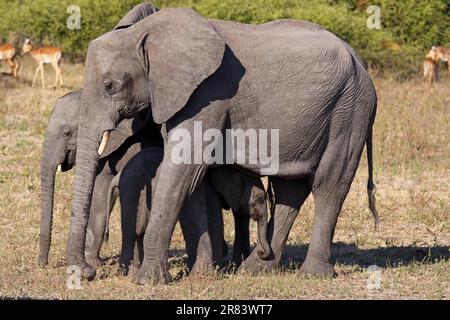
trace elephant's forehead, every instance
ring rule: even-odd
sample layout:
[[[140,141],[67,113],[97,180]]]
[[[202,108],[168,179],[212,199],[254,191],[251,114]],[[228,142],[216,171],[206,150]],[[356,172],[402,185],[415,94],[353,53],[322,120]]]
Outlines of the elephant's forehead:
[[[120,34],[122,30],[117,30],[117,31],[105,33],[105,34],[97,38],[90,43],[88,51],[88,59],[91,55],[91,58],[95,57],[100,59],[117,54],[119,52],[126,52],[127,48],[127,42]]]

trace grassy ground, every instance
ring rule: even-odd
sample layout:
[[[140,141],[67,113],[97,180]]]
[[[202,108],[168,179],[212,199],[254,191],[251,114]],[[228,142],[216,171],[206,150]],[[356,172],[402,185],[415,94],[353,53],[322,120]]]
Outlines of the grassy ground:
[[[367,208],[366,184],[367,174],[366,160],[364,156],[338,223],[333,249],[338,277],[331,279],[306,279],[297,275],[297,271],[305,257],[311,231],[313,200],[308,198],[290,234],[282,270],[263,276],[245,276],[233,274],[223,274],[181,279],[167,286],[135,286],[126,278],[115,275],[117,266],[114,262],[120,247],[119,221],[117,211],[113,217],[110,241],[103,248],[103,256],[109,258],[106,265],[101,268],[95,281],[82,283],[82,290],[67,290],[67,276],[64,257],[71,203],[71,187],[73,172],[66,174],[58,173],[53,244],[49,267],[41,269],[37,267],[39,213],[39,165],[42,141],[48,117],[56,97],[82,86],[83,65],[62,65],[68,89],[31,89],[30,82],[32,72],[30,64],[24,61],[20,81],[16,81],[4,74],[0,74],[0,296],[7,297],[112,299],[219,299],[361,299],[411,299],[450,299],[450,293],[450,198],[450,146],[449,121],[450,83],[447,78],[431,89],[418,80],[400,83],[387,79],[375,79],[379,100],[379,106],[374,133],[375,172],[377,187],[377,203],[382,223],[379,232],[373,232],[373,221]],[[184,265],[185,256],[180,232],[178,226],[172,242],[170,262],[171,272],[175,275]],[[379,289],[368,289],[368,280],[377,276],[366,268],[376,264],[382,273]],[[231,244],[233,226],[231,214],[226,214],[226,237]],[[51,69],[46,69],[47,83],[52,83],[54,74]],[[252,225],[252,238],[255,242],[255,225]]]

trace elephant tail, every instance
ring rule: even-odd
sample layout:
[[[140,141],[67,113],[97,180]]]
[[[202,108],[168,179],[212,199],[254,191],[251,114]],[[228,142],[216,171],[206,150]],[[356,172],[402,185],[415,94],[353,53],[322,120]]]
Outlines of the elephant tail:
[[[106,214],[106,223],[104,237],[105,241],[108,241],[109,237],[109,222],[111,214],[112,211],[116,200],[119,195],[119,184],[121,173],[120,171],[112,180],[109,186],[108,191],[107,197]]]
[[[367,154],[368,168],[368,178],[367,191],[368,193],[369,207],[375,222],[374,230],[378,230],[380,222],[380,220],[376,206],[376,202],[375,195],[376,187],[373,181],[373,168],[372,145],[372,128],[370,128],[366,143]]]

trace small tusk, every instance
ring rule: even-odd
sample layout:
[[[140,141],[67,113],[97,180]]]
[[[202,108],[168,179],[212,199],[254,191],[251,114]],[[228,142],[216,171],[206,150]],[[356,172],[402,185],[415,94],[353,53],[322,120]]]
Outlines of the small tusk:
[[[57,167],[57,171],[60,172],[62,172],[62,166],[60,163]]]
[[[108,142],[109,137],[110,133],[109,131],[105,131],[103,134],[102,138],[101,143],[98,150],[98,154],[101,155],[105,149]]]

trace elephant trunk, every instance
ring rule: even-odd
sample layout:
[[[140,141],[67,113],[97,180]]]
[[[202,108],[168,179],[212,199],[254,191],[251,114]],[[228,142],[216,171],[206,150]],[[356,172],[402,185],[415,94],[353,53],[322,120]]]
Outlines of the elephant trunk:
[[[55,176],[58,165],[55,154],[50,147],[47,138],[44,144],[43,154],[41,162],[41,214],[40,225],[39,250],[38,265],[46,265],[48,262],[48,258],[51,242],[51,238],[53,215],[54,189],[55,181]]]
[[[267,210],[263,210],[263,214],[259,216],[258,221],[257,219],[258,237],[258,241],[260,245],[261,249],[260,248],[257,252],[258,256],[262,259],[267,259],[271,253],[271,250],[270,245],[267,239],[268,216],[268,210],[266,209]]]
[[[76,265],[82,268],[83,276],[89,279],[95,277],[95,269],[90,266],[86,263],[84,254],[85,248],[86,232],[88,221],[93,188],[99,159],[98,150],[100,143],[100,134],[80,124],[77,142],[76,169],[74,184],[72,212],[67,250],[67,262],[69,266]]]

